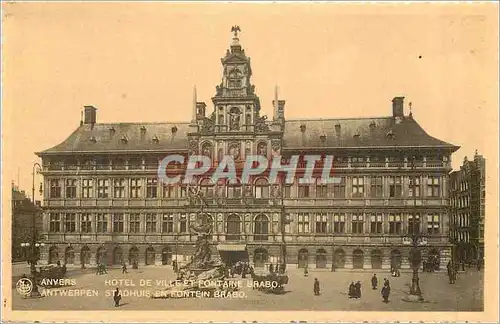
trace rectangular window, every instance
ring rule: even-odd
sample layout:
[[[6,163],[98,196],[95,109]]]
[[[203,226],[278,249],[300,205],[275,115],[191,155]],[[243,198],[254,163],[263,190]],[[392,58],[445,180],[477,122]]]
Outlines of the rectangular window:
[[[98,179],[97,182],[97,197],[100,198],[108,198],[109,196],[109,180],[107,179]]]
[[[390,214],[389,217],[389,233],[392,234],[401,234],[402,230],[402,219],[401,214]]]
[[[309,190],[310,186],[308,185],[300,185],[299,183],[298,190],[298,197],[301,198],[308,198],[309,196]]]
[[[50,198],[61,198],[61,180],[59,179],[51,179],[50,182]]]
[[[334,214],[334,220],[333,218],[334,223],[334,227],[333,232],[336,233],[345,233],[345,214]]]
[[[142,180],[137,178],[132,178],[134,179],[130,179],[130,198],[140,198],[141,196],[141,194]]]
[[[370,192],[370,197],[375,198],[379,198],[383,197],[383,188],[382,177],[376,176],[378,177],[371,177]]]
[[[92,225],[91,214],[87,213],[82,213],[81,216],[81,232],[84,233],[91,233],[92,231]]]
[[[179,197],[182,198],[186,198],[187,196],[187,186],[183,185],[180,186]]]
[[[118,179],[114,179],[114,198],[125,198],[125,189],[126,179],[122,178],[116,178]]]
[[[116,233],[123,233],[124,231],[124,215],[121,213],[117,213],[113,214],[113,232]]]
[[[146,182],[146,197],[149,198],[157,198],[158,182],[159,181],[155,178],[148,178]]]
[[[150,214],[146,214],[146,232],[149,233],[153,233],[157,232],[157,218],[156,214],[148,213]]]
[[[421,196],[420,183],[420,177],[414,177],[410,176],[409,181],[409,197],[419,197]],[[415,194],[413,193],[414,191],[415,188]]]
[[[395,176],[397,177],[389,177],[389,197],[394,198],[398,198],[402,196],[402,192],[401,177],[399,176]]]
[[[61,223],[61,217],[59,213],[50,213],[50,222],[49,231],[52,232],[60,232],[61,228],[60,229]]]
[[[66,182],[66,198],[76,198],[76,192],[77,180],[75,179],[67,179]]]
[[[291,198],[291,187],[292,189],[291,185],[285,185],[283,191],[284,189],[283,196],[284,194],[284,198]]]
[[[440,197],[440,188],[439,177],[435,176],[429,176],[427,182],[427,196],[430,197]]]
[[[310,232],[309,227],[309,214],[305,213],[299,213],[298,216],[298,233],[308,233]]]
[[[99,233],[105,233],[109,230],[107,229],[108,225],[108,214],[99,213],[98,215],[97,213],[97,226],[96,231]]]
[[[175,198],[175,188],[177,188],[173,185],[164,185],[163,188],[163,198]]]
[[[174,231],[174,218],[172,214],[163,214],[162,228],[162,232],[165,233],[173,233]]]
[[[130,219],[129,220],[129,232],[132,233],[139,233],[140,231],[140,214],[135,213],[129,215]]]
[[[430,234],[439,234],[440,230],[440,222],[439,215],[437,214],[429,214],[431,215],[427,215],[427,233]]]
[[[326,183],[321,183],[321,179],[318,179],[316,185],[316,198],[327,198],[328,194],[328,187]]]
[[[286,219],[284,226],[284,230],[286,234],[291,233],[291,228],[290,223],[291,217],[290,213],[286,213],[285,216],[285,221]]]
[[[364,215],[362,214],[353,214],[352,217],[352,233],[355,234],[362,234],[364,231]]]
[[[65,216],[65,232],[72,233],[76,232],[76,214],[72,213],[67,213]]]
[[[333,193],[335,198],[345,198],[346,186],[346,178],[344,177],[340,177],[340,182],[338,183],[334,183],[333,186]]]
[[[370,233],[375,234],[380,234],[384,231],[383,230],[382,224],[383,225],[382,219],[382,215],[380,214],[376,214],[378,215],[370,215]]]
[[[325,214],[317,214],[316,217],[316,233],[321,234],[326,234],[327,232],[327,215]]]
[[[414,214],[416,215],[410,214],[408,216],[408,234],[420,234],[420,214]]]
[[[355,197],[364,197],[364,178],[362,177],[353,177],[352,180],[352,196]]]
[[[185,214],[181,214],[180,217],[180,221],[179,226],[180,224],[180,230],[179,228],[180,233],[186,233],[187,231],[187,215]]]
[[[93,196],[93,180],[91,179],[83,179],[82,182],[82,198],[92,198]]]

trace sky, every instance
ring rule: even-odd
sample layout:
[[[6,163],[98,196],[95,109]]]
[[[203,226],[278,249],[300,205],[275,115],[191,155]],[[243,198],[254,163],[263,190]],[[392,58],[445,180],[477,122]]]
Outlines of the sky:
[[[220,58],[224,55],[232,39],[231,26],[240,25],[240,41],[251,61],[256,92],[260,96],[263,114],[271,116],[275,85],[279,85],[279,99],[286,100],[286,118],[313,117],[327,118],[388,116],[392,114],[391,98],[405,95],[405,114],[409,113],[407,104],[411,101],[413,116],[430,135],[461,147],[452,157],[453,167],[458,169],[465,156],[472,157],[476,149],[487,158],[487,176],[497,179],[498,139],[498,5],[493,3],[480,5],[425,4],[399,5],[370,4],[256,4],[90,3],[3,3],[3,8],[2,171],[4,188],[9,188],[11,180],[30,193],[32,182],[31,175],[33,163],[39,161],[34,153],[59,144],[78,127],[83,105],[97,106],[97,122],[121,122],[190,121],[193,87],[197,87],[198,101],[205,101],[210,112],[213,108],[211,100],[222,73]]]

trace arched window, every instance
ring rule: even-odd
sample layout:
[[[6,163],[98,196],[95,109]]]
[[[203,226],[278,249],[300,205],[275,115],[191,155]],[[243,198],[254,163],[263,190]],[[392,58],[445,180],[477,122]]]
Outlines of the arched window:
[[[344,268],[345,266],[345,254],[344,250],[340,249],[336,249],[334,252],[334,264],[335,268]]]
[[[364,266],[364,254],[362,250],[358,249],[353,251],[353,268],[356,269],[362,269]]]
[[[214,185],[211,179],[209,178],[203,178],[200,182],[200,189],[204,197],[210,198],[214,196]]]
[[[241,183],[239,179],[234,180],[236,181],[228,181],[227,186],[227,198],[241,198],[242,196],[242,188]]]
[[[217,198],[221,198],[225,197],[226,184],[226,180],[224,179],[219,179],[216,184],[215,191],[215,195]]]
[[[151,246],[150,246],[146,249],[145,256],[145,264],[148,265],[154,265],[155,263],[155,252],[153,247]]]
[[[255,181],[254,189],[255,187],[255,198],[259,199],[260,198],[269,198],[269,184],[267,180],[263,178],[260,178]]]
[[[394,269],[400,269],[401,267],[402,260],[401,259],[401,252],[398,250],[392,250],[391,253],[391,268]]]
[[[382,253],[380,250],[376,249],[371,251],[371,263],[372,269],[381,269],[382,267]]]
[[[80,254],[80,261],[82,265],[89,264],[90,262],[91,252],[89,247],[85,245],[85,246],[82,247]]]
[[[98,248],[96,255],[96,263],[99,264],[107,264],[107,252],[106,248],[105,248],[101,246],[101,247]]]
[[[300,268],[304,268],[308,266],[308,250],[306,249],[300,249],[298,253],[298,267]]]
[[[165,265],[171,265],[172,263],[172,252],[170,248],[168,247],[164,247],[162,250],[162,264]]]
[[[261,215],[256,216],[254,222],[254,240],[261,241],[266,241],[268,240],[269,228],[269,220],[267,216],[263,214],[259,214]]]
[[[241,231],[240,226],[241,221],[239,216],[236,214],[232,214],[227,217],[227,231],[226,240],[240,240],[240,235]]]
[[[115,265],[119,265],[123,263],[123,253],[122,248],[117,246],[113,251],[113,264]]]
[[[268,258],[268,251],[262,248],[259,248],[254,251],[254,265],[256,268],[260,268],[264,267],[267,262]]]
[[[57,262],[58,260],[59,262],[59,255],[58,248],[56,246],[52,246],[49,250],[49,261],[48,259],[49,264],[52,264]]]
[[[138,263],[139,259],[139,251],[137,247],[132,247],[129,251],[129,264],[132,265],[136,263]]]
[[[64,259],[65,264],[74,264],[74,249],[71,247],[67,247],[65,253],[65,261]]]
[[[316,268],[326,268],[327,260],[327,254],[325,250],[323,249],[318,249],[316,252]]]

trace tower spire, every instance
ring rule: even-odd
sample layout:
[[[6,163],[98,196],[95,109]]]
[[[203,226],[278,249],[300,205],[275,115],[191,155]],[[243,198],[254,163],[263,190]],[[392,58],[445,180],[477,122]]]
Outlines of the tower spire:
[[[197,119],[197,95],[196,84],[193,88],[193,92],[192,113],[192,122],[195,123],[196,123]]]
[[[273,113],[274,120],[276,120],[278,119],[279,111],[278,91],[278,86],[276,83],[275,87],[274,110],[274,115]]]

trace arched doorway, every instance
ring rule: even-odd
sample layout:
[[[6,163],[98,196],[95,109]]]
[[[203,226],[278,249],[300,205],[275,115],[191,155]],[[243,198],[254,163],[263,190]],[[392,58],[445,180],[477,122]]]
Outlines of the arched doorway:
[[[239,216],[236,214],[232,214],[227,217],[227,231],[226,240],[231,241],[239,241],[240,239],[241,227],[240,229],[241,224],[241,220]]]
[[[113,253],[113,264],[116,265],[123,264],[123,253],[122,248],[117,246],[117,247],[114,248]]]
[[[134,246],[129,251],[129,264],[134,265],[132,264],[138,263],[139,259],[139,252],[138,248]]]
[[[345,254],[344,250],[340,249],[336,249],[334,252],[334,260],[335,268],[344,268],[345,266]]]
[[[80,261],[82,265],[89,264],[90,264],[90,260],[91,254],[90,248],[87,246],[83,246],[80,253]]]
[[[439,270],[440,266],[440,255],[439,251],[435,249],[431,249],[428,253],[428,262],[433,265],[433,269],[436,271]]]
[[[162,250],[162,265],[171,265],[172,263],[172,252],[169,247],[164,247]]]
[[[74,264],[74,249],[71,247],[67,247],[65,252],[65,256],[64,263],[67,264]]]
[[[402,260],[401,256],[401,252],[398,250],[392,250],[391,253],[391,268],[396,269],[400,269],[401,267]]]
[[[99,247],[96,253],[96,263],[99,264],[106,264],[107,256],[107,251],[105,247]]]
[[[57,247],[56,246],[52,246],[49,250],[49,256],[48,263],[51,264],[57,263],[58,260],[59,262],[59,252]]]
[[[268,240],[269,228],[269,220],[267,216],[263,214],[259,214],[261,215],[256,216],[254,222],[254,240],[259,241],[266,241]]]
[[[145,256],[145,264],[148,265],[154,265],[155,263],[155,252],[153,247],[151,246],[150,246],[146,249]]]
[[[371,251],[371,263],[372,269],[381,269],[382,267],[382,253],[380,250],[376,249]]]
[[[362,250],[358,249],[357,249],[353,251],[353,268],[356,269],[363,269],[364,265],[364,254]]]
[[[256,268],[260,268],[264,267],[267,262],[268,258],[268,254],[267,250],[263,249],[264,248],[259,248],[254,251],[254,265]]]
[[[324,249],[318,249],[316,252],[316,268],[326,268],[327,261],[326,252]]]
[[[300,268],[304,268],[308,266],[308,253],[307,249],[300,249],[298,255],[298,267]]]

